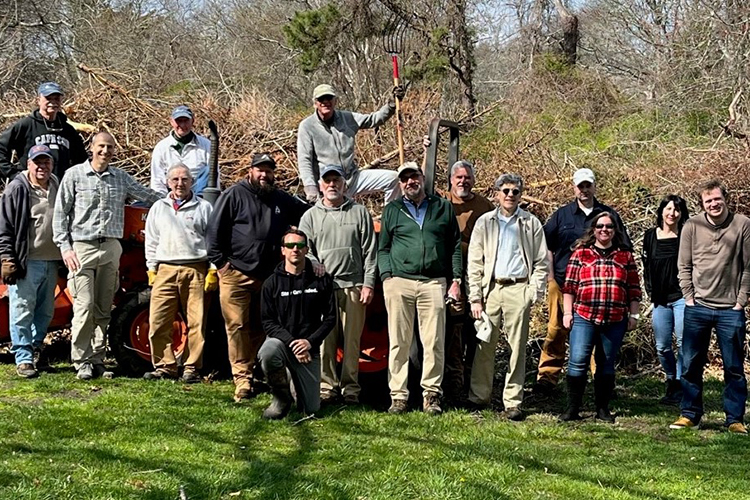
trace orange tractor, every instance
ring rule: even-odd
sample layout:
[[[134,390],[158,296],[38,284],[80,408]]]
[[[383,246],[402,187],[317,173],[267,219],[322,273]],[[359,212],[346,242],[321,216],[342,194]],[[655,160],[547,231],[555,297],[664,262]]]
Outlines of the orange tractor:
[[[121,370],[129,375],[140,375],[151,368],[149,336],[149,303],[151,290],[148,286],[144,249],[145,225],[148,208],[128,205],[125,209],[125,222],[119,273],[120,286],[115,298],[114,308],[108,331],[108,342]],[[370,374],[381,374],[387,368],[388,356],[387,316],[380,283],[378,283],[374,300],[368,307],[366,324],[362,335],[359,365],[360,371],[366,377]],[[210,369],[226,372],[228,367],[226,341],[218,300],[211,300],[208,314],[212,315],[206,335],[205,365]],[[458,160],[459,131],[457,123],[433,118],[429,127],[430,146],[426,152],[425,173],[427,191],[432,193],[434,189],[440,127],[447,128],[450,133],[448,152],[448,165]],[[55,311],[48,331],[57,331],[70,327],[73,301],[65,279],[61,277],[56,288]],[[218,158],[218,134],[214,122],[209,122],[212,146],[211,157],[211,172],[204,198],[214,203],[220,194],[217,186]],[[10,343],[9,311],[6,285],[0,283],[0,343]],[[172,347],[179,358],[186,341],[187,326],[179,314],[174,323]],[[379,222],[375,228],[379,232]],[[339,350],[339,360],[343,353]]]

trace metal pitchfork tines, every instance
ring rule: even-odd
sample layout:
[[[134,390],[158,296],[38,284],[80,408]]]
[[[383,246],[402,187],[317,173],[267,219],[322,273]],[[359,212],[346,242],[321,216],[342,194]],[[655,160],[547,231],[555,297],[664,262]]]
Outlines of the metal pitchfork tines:
[[[408,27],[408,22],[400,15],[396,13],[392,13],[385,23],[382,38],[384,50],[391,56],[392,62],[394,87],[400,84],[399,73],[398,56],[403,50],[406,31]],[[400,165],[403,165],[405,161],[403,135],[403,123],[401,113],[401,100],[396,96],[395,101],[396,108],[397,140],[398,144]]]

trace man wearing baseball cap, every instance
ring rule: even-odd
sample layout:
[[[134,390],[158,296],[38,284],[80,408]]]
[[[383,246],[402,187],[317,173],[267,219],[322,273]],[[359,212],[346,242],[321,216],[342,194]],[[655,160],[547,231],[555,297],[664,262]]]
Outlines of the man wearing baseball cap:
[[[358,404],[360,391],[358,377],[359,371],[360,341],[365,321],[365,310],[373,298],[376,276],[377,247],[373,221],[366,207],[345,196],[344,170],[338,165],[328,165],[322,169],[319,186],[323,196],[314,207],[303,214],[299,228],[307,235],[311,262],[333,276],[334,287],[339,319],[332,334],[326,337],[321,347],[322,383],[320,387],[322,401],[329,404],[342,396],[345,404]],[[339,375],[337,368],[337,347],[343,347],[342,367]]]
[[[150,188],[165,196],[169,191],[166,173],[171,166],[178,164],[187,165],[193,178],[193,192],[200,196],[207,185],[209,170],[210,142],[208,138],[194,132],[194,115],[191,109],[185,105],[179,105],[173,109],[169,121],[172,129],[168,136],[157,143],[152,154],[151,167],[151,179]]]
[[[0,256],[2,260],[2,279],[8,287],[10,314],[11,350],[15,356],[18,375],[24,378],[32,378],[38,375],[35,357],[40,350],[54,311],[54,294],[61,257],[60,251],[53,241],[52,223],[55,200],[59,184],[53,171],[53,153],[47,145],[32,146],[26,155],[27,168],[11,181],[0,199]]]
[[[63,93],[61,86],[54,82],[45,82],[38,87],[37,96],[38,109],[18,121],[0,135],[0,179],[11,179],[27,165],[27,153],[34,145],[47,145],[52,155],[54,173],[59,180],[70,166],[85,162],[88,158],[81,135],[67,122],[67,118],[61,109]],[[12,163],[14,152],[18,163]]]
[[[389,385],[392,404],[388,411],[394,415],[408,411],[409,392],[408,388],[409,354],[414,335],[414,315],[418,316],[419,334],[423,349],[421,382],[424,412],[431,415],[441,414],[440,398],[444,366],[446,294],[456,300],[460,299],[460,289],[463,273],[461,237],[455,212],[449,200],[425,193],[423,172],[415,162],[407,162],[399,168],[397,173],[403,197],[388,203],[383,212],[379,241],[378,264],[388,316],[389,348]]]
[[[614,209],[601,203],[595,198],[596,190],[596,182],[594,172],[588,168],[582,168],[575,171],[573,178],[573,186],[576,199],[554,212],[544,227],[550,265],[548,276],[548,302],[549,316],[547,336],[543,345],[539,363],[537,381],[533,388],[536,395],[545,395],[551,393],[558,381],[564,362],[566,350],[566,340],[570,331],[563,326],[563,295],[561,291],[567,265],[572,253],[572,246],[583,234],[597,214],[604,212],[611,213],[625,238],[626,245],[632,248],[632,242],[620,217]]]
[[[320,194],[318,183],[321,168],[331,164],[339,165],[344,169],[346,184],[346,194],[350,197],[376,192],[384,191],[386,203],[398,198],[400,194],[396,173],[390,170],[372,169],[360,171],[355,162],[355,136],[360,129],[375,128],[385,123],[395,112],[395,102],[391,100],[376,112],[364,114],[336,109],[337,101],[337,93],[330,84],[317,85],[313,92],[313,101],[315,112],[301,122],[298,128],[297,153],[298,157],[298,167],[308,201],[313,202],[319,198]],[[392,89],[393,98],[403,99],[406,90],[401,86],[397,86]]]
[[[263,283],[273,272],[281,257],[281,246],[282,236],[289,227],[298,225],[300,218],[308,207],[305,203],[276,188],[274,182],[275,160],[267,153],[253,155],[248,176],[222,193],[218,199],[209,220],[206,236],[209,262],[217,267],[220,278],[220,301],[228,339],[229,358],[235,385],[235,401],[253,397],[253,369],[259,349],[265,337],[261,324],[260,309],[260,296]]]

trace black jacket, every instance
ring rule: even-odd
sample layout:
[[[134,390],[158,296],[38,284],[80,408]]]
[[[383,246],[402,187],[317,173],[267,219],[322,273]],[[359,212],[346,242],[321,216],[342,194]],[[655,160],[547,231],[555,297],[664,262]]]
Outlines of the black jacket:
[[[632,242],[618,213],[610,207],[601,203],[595,199],[592,212],[588,215],[583,212],[575,200],[555,211],[544,226],[545,237],[548,249],[554,254],[554,277],[560,287],[565,280],[566,268],[573,251],[573,246],[576,241],[581,238],[595,216],[602,212],[610,212],[613,216],[614,222],[620,229],[624,238],[623,244],[625,249],[632,250]]]
[[[26,265],[29,247],[30,195],[30,183],[26,175],[17,175],[8,185],[0,198],[0,258],[14,260],[19,270],[18,279],[26,276]],[[59,181],[52,175],[49,182],[57,186]]]
[[[223,267],[227,261],[235,268],[256,279],[264,279],[272,273],[281,256],[280,249],[282,236],[289,226],[298,225],[302,215],[310,206],[277,189],[265,195],[244,179],[222,193],[217,201],[209,221],[206,237],[208,250],[208,259],[219,268]]]
[[[33,145],[42,144],[50,147],[54,161],[53,173],[60,179],[69,167],[85,162],[88,158],[81,135],[67,122],[67,118],[62,112],[58,112],[55,121],[51,122],[45,121],[40,112],[36,110],[29,115],[17,121],[0,135],[0,179],[12,178],[19,172],[27,169],[27,152]],[[15,165],[10,162],[14,150],[19,162]]]
[[[328,273],[319,278],[315,276],[310,260],[306,259],[305,270],[299,275],[294,275],[285,271],[284,262],[278,264],[272,276],[263,283],[261,305],[263,329],[267,335],[278,339],[288,346],[294,339],[306,339],[312,344],[311,354],[315,356],[322,342],[334,327],[337,319],[337,311],[332,278]]]

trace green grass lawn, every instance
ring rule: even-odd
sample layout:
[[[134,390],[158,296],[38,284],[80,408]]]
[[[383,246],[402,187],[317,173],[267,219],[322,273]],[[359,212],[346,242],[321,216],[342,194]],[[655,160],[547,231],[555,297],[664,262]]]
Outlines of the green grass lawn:
[[[150,382],[124,378],[78,382],[69,368],[31,381],[18,380],[11,365],[0,365],[0,499],[143,499],[178,500],[181,484],[189,499],[492,499],[740,499],[750,497],[746,471],[750,462],[750,440],[725,433],[721,425],[720,381],[708,382],[706,429],[698,431],[668,431],[667,426],[677,415],[676,410],[654,404],[661,390],[661,382],[648,378],[619,381],[619,398],[612,406],[620,413],[616,426],[596,423],[592,418],[572,425],[559,425],[555,418],[563,403],[563,393],[550,402],[529,403],[539,411],[517,425],[492,412],[450,411],[440,417],[427,417],[419,411],[396,417],[369,409],[333,407],[322,412],[319,419],[295,423],[296,416],[281,422],[264,422],[259,415],[271,398],[267,394],[241,406],[231,402],[232,383],[225,381],[188,387],[168,381]]]

